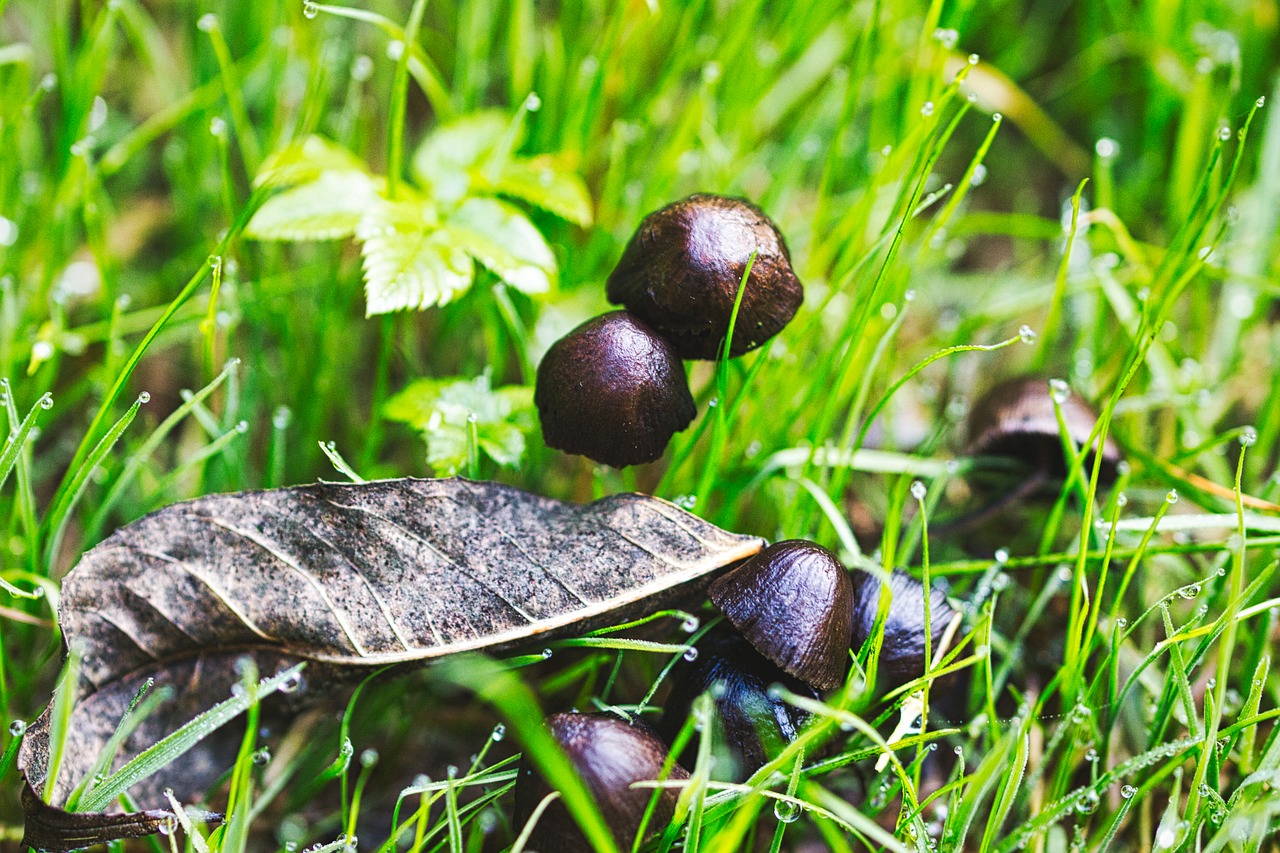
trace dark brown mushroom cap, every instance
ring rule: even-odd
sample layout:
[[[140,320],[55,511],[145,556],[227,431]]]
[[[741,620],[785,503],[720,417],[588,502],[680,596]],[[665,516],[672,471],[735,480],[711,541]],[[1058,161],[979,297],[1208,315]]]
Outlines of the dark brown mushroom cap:
[[[689,390],[683,367],[671,344],[630,313],[618,310],[585,322],[551,346],[538,368],[535,399],[546,445],[619,468],[655,460],[662,454],[673,434],[687,427],[696,415],[696,407]]]
[[[1036,377],[1022,377],[1003,382],[988,390],[972,407],[968,420],[969,442],[967,452],[971,455],[1003,456],[1017,459],[1061,479],[1067,474],[1054,405],[1054,398],[1047,380]],[[1072,442],[1079,448],[1087,440],[1097,421],[1097,413],[1074,393],[1059,404]],[[1102,465],[1099,475],[1100,483],[1109,484],[1116,479],[1121,452],[1109,435],[1102,448]]]
[[[734,760],[732,772],[715,774],[729,781],[742,781],[779,753],[785,745],[796,738],[809,715],[798,708],[770,695],[769,688],[778,683],[791,692],[817,699],[817,691],[783,671],[762,656],[745,638],[733,631],[717,629],[698,642],[698,657],[693,661],[680,661],[671,674],[672,690],[666,702],[658,731],[670,742],[684,724],[697,697],[710,690],[716,712],[713,728],[717,741],[725,744]]]
[[[699,193],[648,214],[636,231],[606,283],[609,301],[623,305],[672,341],[683,359],[716,359],[721,341],[726,337],[739,286],[752,252],[756,253],[736,321],[730,355],[736,357],[764,343],[789,323],[803,301],[803,288],[793,272],[785,241],[775,225],[758,207],[742,199]]]
[[[819,689],[832,689],[843,683],[847,668],[852,622],[853,587],[849,574],[832,552],[808,541],[790,540],[769,546],[745,563],[726,572],[709,585],[709,598],[758,651],[786,672]]]
[[[926,670],[925,647],[925,608],[924,585],[902,569],[895,569],[889,576],[889,589],[892,595],[884,627],[884,637],[879,656],[877,684],[885,690],[891,690],[922,676]],[[871,636],[875,626],[883,584],[879,578],[867,573],[860,573],[855,581],[853,619],[852,648],[856,653]],[[942,637],[954,616],[954,612],[942,591],[936,586],[930,586],[929,621],[932,653],[936,655]]]
[[[562,713],[549,716],[546,723],[558,744],[564,750],[599,805],[602,816],[622,850],[630,850],[655,789],[646,787],[631,787],[634,782],[658,779],[669,749],[644,722],[629,723],[612,715],[599,714]],[[529,840],[529,849],[545,853],[578,853],[592,848],[561,800],[556,800],[542,814]],[[523,826],[550,788],[525,760],[521,765],[516,789],[514,821],[517,828]],[[661,791],[647,831],[659,831],[672,820],[679,791],[668,787]],[[677,763],[668,774],[668,779],[687,779],[690,775]]]

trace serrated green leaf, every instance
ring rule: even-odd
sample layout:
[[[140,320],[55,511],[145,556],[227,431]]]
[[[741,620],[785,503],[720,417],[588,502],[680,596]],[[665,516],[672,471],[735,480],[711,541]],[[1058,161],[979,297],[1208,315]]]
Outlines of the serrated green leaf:
[[[246,236],[262,240],[285,240],[296,241],[337,239],[353,235],[360,220],[378,198],[378,181],[363,173],[351,171],[339,172],[322,173],[314,180],[284,191],[270,198],[257,210],[245,229]]]
[[[433,208],[419,199],[392,201],[378,198],[356,227],[356,238],[361,240],[366,291],[366,316],[407,309],[419,309],[445,304],[470,287],[474,277],[474,265],[470,255],[452,242],[447,232],[436,227],[436,215]]]
[[[506,164],[493,187],[495,192],[522,200],[582,227],[589,227],[593,220],[591,201],[585,185],[579,176],[558,166],[553,157],[545,155],[529,159],[514,158]]]
[[[487,373],[473,379],[424,379],[416,381],[387,402],[383,410],[385,416],[421,429],[428,446],[428,461],[438,475],[449,475],[463,469],[467,463],[467,447],[470,418],[474,415],[479,448],[497,464],[509,467],[518,464],[526,448],[526,433],[534,428],[533,405],[533,389],[526,386],[509,386],[493,389]]]
[[[484,198],[469,198],[449,217],[443,229],[452,244],[464,250],[508,284],[526,293],[534,294],[548,292],[557,274],[555,258],[542,235],[517,208],[499,200]]]
[[[367,172],[367,166],[362,159],[344,147],[316,135],[309,135],[268,156],[254,180],[255,187],[267,184],[282,186],[292,186],[308,183],[329,172]]]
[[[511,123],[510,117],[497,110],[485,110],[468,115],[441,126],[428,136],[413,155],[412,168],[415,179],[432,197],[443,205],[451,205],[466,196],[471,186],[472,174],[488,157],[502,140]]]

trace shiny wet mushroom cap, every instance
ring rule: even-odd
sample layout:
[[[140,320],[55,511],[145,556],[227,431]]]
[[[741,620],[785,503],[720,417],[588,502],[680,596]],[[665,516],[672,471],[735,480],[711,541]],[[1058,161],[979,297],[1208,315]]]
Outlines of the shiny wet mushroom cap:
[[[924,584],[901,569],[895,569],[889,576],[889,591],[892,595],[884,627],[884,636],[878,660],[877,684],[885,690],[890,690],[921,677],[926,669]],[[859,573],[854,585],[852,649],[857,653],[874,632],[883,585],[880,579],[868,573]],[[942,638],[955,614],[943,592],[937,586],[931,586],[929,600],[930,651],[936,655]]]
[[[659,779],[669,750],[659,737],[643,722],[630,723],[617,717],[603,714],[560,713],[548,717],[546,724],[596,800],[606,824],[621,849],[630,851],[654,791],[652,787],[632,787],[632,783]],[[528,841],[528,849],[546,853],[578,853],[592,848],[561,800],[556,800],[541,815]],[[522,762],[516,787],[514,825],[522,828],[551,789],[527,762]],[[659,831],[672,820],[679,791],[671,787],[658,794],[657,805],[647,825],[647,832]],[[676,763],[666,778],[687,779],[689,774]]]
[[[566,452],[584,455],[596,461],[619,468],[652,461],[660,457],[674,433],[686,428],[697,413],[681,362],[670,344],[643,322],[628,312],[616,311],[585,322],[551,346],[538,367],[535,398],[546,445]]]
[[[758,651],[786,672],[819,689],[832,689],[843,683],[847,669],[849,645],[852,628],[852,582],[846,569],[830,551],[809,541],[790,540],[771,545],[745,563],[726,572],[710,584],[709,598]]]
[[[968,454],[978,456],[1002,456],[1017,459],[1058,479],[1064,478],[1067,472],[1054,404],[1054,392],[1046,379],[1035,377],[1021,377],[1000,383],[989,390],[974,403],[968,419]],[[1076,395],[1067,393],[1064,385],[1059,404],[1072,443],[1079,448],[1088,440],[1097,420],[1097,415],[1090,406]],[[1104,484],[1114,483],[1122,456],[1118,447],[1109,435],[1102,449],[1102,464],[1098,480]],[[1086,465],[1092,466],[1092,453]]]
[[[710,690],[716,715],[712,725],[717,734],[717,742],[723,742],[733,759],[733,772],[722,774],[720,762],[713,768],[719,778],[742,782],[796,738],[809,714],[771,694],[770,688],[777,684],[796,694],[817,699],[817,691],[783,671],[762,656],[745,638],[731,630],[718,630],[709,634],[698,643],[698,656],[692,661],[680,660],[671,674],[672,690],[666,701],[658,731],[670,742],[686,722],[695,698]],[[697,747],[691,743],[685,757]]]
[[[728,330],[735,301],[749,259],[755,254],[739,310],[729,354],[736,357],[764,343],[780,331],[795,314],[803,300],[803,288],[793,272],[785,241],[776,226],[760,209],[746,200],[709,194],[696,194],[649,214],[641,223],[606,283],[609,301],[623,305],[669,339],[683,359],[715,359]]]

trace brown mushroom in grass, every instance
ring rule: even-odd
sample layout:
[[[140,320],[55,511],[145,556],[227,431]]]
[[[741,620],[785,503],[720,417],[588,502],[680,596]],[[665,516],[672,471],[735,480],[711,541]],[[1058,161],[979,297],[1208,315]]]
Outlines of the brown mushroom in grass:
[[[629,722],[614,716],[602,714],[561,713],[550,716],[545,723],[595,799],[605,822],[621,850],[631,850],[655,789],[633,783],[660,779],[668,753],[666,745],[643,721]],[[593,849],[561,800],[555,800],[542,812],[528,841],[527,849],[548,853],[575,853]],[[525,825],[551,788],[526,760],[521,766],[516,787],[514,821],[517,831]],[[658,790],[656,805],[644,832],[658,832],[672,820],[679,791],[673,787]],[[676,763],[665,778],[676,780],[688,779],[689,774]]]
[[[843,683],[849,662],[848,652],[852,628],[853,584],[847,571],[832,552],[809,541],[790,540],[771,545],[746,562],[719,576],[709,587],[709,598],[760,653],[790,674],[819,689],[832,689]]]
[[[773,687],[778,685],[797,695],[818,699],[816,690],[784,672],[765,658],[742,636],[730,630],[716,630],[698,642],[698,655],[693,661],[681,660],[671,674],[672,689],[666,701],[658,731],[670,742],[685,723],[697,698],[704,693],[710,693],[715,711],[711,729],[716,744],[726,747],[733,767],[727,772],[718,763],[714,769],[716,777],[732,781],[743,781],[796,738],[810,715],[775,695]],[[691,743],[682,758],[687,762],[696,745]]]
[[[649,214],[638,227],[607,283],[607,298],[633,312],[672,342],[683,359],[715,359],[727,335],[734,306],[749,260],[752,269],[745,283],[729,354],[736,357],[768,341],[790,321],[803,301],[803,288],[793,272],[786,243],[776,226],[758,207],[743,199],[698,193]]]
[[[955,613],[941,589],[931,585],[928,600],[928,631],[925,630],[926,619],[925,588],[921,582],[901,569],[894,569],[888,577],[888,591],[891,596],[884,624],[884,634],[877,661],[877,686],[884,691],[889,691],[920,678],[927,671],[926,636],[930,637],[929,652],[935,657]],[[868,573],[860,573],[854,585],[852,648],[856,654],[874,634],[884,585],[880,578]]]
[[[697,413],[681,362],[670,344],[642,321],[626,311],[616,311],[585,322],[551,346],[538,367],[535,398],[546,445],[619,468],[652,461],[660,457],[674,433],[685,429]]]

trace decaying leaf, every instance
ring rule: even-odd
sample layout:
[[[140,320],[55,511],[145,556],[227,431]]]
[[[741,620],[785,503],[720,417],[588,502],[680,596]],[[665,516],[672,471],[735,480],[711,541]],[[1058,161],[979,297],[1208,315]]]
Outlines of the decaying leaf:
[[[160,828],[166,813],[69,815],[59,807],[94,763],[147,679],[173,696],[125,739],[113,769],[205,709],[227,698],[241,679],[234,663],[248,656],[264,676],[305,660],[308,691],[315,692],[391,664],[422,664],[463,650],[493,653],[616,622],[697,590],[712,571],[759,551],[761,539],[727,533],[660,499],[632,494],[610,496],[588,505],[566,504],[497,484],[466,481],[405,479],[359,484],[332,484],[208,497],[168,507],[121,529],[88,553],[64,581],[60,615],[64,636],[82,650],[83,689],[72,718],[63,762],[48,807],[33,796],[47,787],[50,710],[30,728],[18,760],[28,786],[28,840],[45,849],[59,850]],[[167,786],[183,799],[202,793],[231,762],[235,749],[221,749],[214,736],[132,789],[135,800],[148,805]]]

